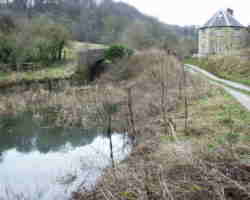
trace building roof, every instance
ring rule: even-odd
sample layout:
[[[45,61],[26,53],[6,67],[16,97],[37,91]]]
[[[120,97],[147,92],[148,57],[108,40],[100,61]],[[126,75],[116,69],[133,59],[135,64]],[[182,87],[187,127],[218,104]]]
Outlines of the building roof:
[[[231,9],[222,9],[218,11],[217,11],[211,19],[210,18],[206,24],[200,28],[218,27],[245,27],[237,21],[234,17],[233,14],[233,10]]]

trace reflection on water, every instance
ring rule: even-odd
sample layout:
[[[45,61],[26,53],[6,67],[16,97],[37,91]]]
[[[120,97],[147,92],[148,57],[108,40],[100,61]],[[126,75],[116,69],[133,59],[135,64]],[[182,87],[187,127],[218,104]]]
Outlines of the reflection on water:
[[[40,124],[32,119],[31,115],[27,113],[16,117],[6,116],[0,118],[0,195],[0,199],[6,199],[10,200],[21,199],[63,200],[68,198],[71,191],[75,190],[80,184],[90,185],[95,183],[96,179],[100,176],[102,169],[110,165],[110,156],[109,142],[108,138],[96,133],[93,131],[86,131],[79,128],[66,129],[58,128],[49,128]],[[131,149],[127,144],[129,139],[120,134],[113,134],[112,139],[114,150],[115,160],[118,161],[124,159]],[[17,193],[18,197],[14,197]]]
[[[16,148],[20,152],[28,152],[32,151],[36,149],[43,153],[47,153],[50,151],[57,151],[63,146],[67,143],[71,143],[73,147],[85,145],[91,143],[96,136],[96,133],[93,131],[88,131],[81,129],[77,128],[65,129],[56,127],[52,128],[44,124],[40,124],[39,121],[33,120],[32,114],[28,113],[23,113],[22,115],[18,115],[14,117],[9,115],[4,116],[0,116],[0,131],[1,135],[0,146],[0,153],[7,150],[12,148]],[[82,140],[83,134],[84,136],[84,140]]]

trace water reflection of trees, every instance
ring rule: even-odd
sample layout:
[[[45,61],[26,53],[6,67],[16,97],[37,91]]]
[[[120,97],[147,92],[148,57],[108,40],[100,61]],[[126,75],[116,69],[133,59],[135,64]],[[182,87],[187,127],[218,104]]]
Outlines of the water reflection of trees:
[[[64,147],[68,143],[74,146],[83,146],[91,143],[97,135],[94,131],[90,131],[84,130],[80,128],[72,128],[68,129],[56,127],[52,127],[45,124],[42,124],[36,120],[34,120],[31,113],[23,113],[16,116],[10,115],[4,115],[0,116],[0,162],[2,152],[14,148],[21,152],[29,152],[33,150],[38,150],[43,153],[46,153],[50,151],[58,151]]]

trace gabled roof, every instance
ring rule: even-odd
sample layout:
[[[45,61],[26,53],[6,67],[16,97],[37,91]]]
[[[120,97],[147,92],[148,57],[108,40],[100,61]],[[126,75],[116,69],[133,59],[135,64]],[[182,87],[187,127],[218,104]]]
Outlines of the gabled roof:
[[[229,9],[222,9],[220,10],[214,14],[214,16],[203,26],[200,28],[217,27],[245,27],[237,21],[234,17],[233,14],[233,10]]]

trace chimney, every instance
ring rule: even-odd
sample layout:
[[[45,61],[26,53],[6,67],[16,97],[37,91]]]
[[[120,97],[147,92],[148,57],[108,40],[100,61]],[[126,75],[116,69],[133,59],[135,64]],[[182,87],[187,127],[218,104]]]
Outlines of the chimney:
[[[228,8],[227,11],[227,13],[231,15],[232,17],[234,14],[234,10],[230,8]]]

